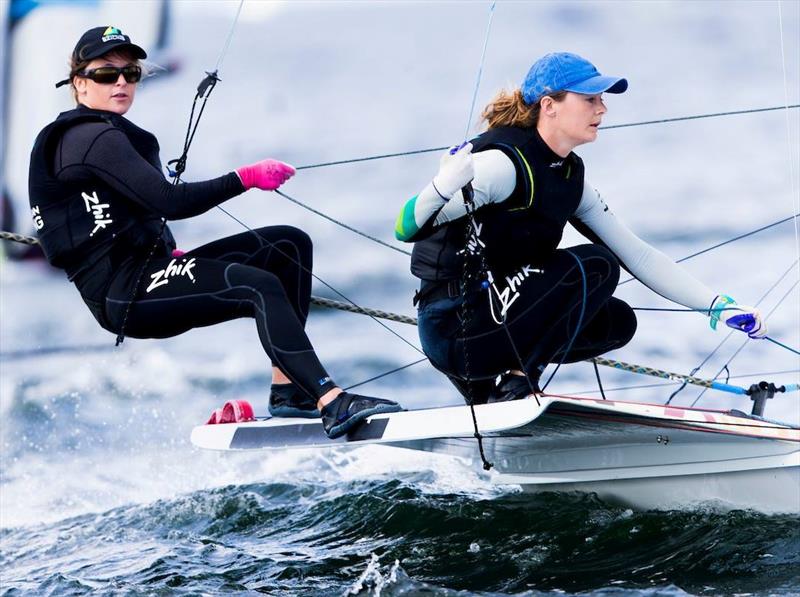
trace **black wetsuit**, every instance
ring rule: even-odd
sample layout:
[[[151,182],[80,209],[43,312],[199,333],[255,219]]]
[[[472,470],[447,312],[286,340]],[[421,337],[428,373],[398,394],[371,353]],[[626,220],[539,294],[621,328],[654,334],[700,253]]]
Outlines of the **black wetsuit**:
[[[628,304],[611,296],[621,273],[617,259],[587,227],[573,217],[584,189],[584,163],[573,153],[563,159],[551,151],[535,130],[506,127],[489,130],[473,141],[474,153],[494,148],[504,152],[515,165],[517,176],[516,188],[507,200],[478,208],[474,217],[481,229],[482,255],[495,283],[493,289],[481,289],[480,256],[469,257],[465,271],[464,264],[468,221],[464,216],[438,227],[422,228],[414,246],[411,269],[422,281],[419,296],[419,332],[423,348],[433,364],[453,378],[490,379],[509,369],[522,369],[536,380],[546,363],[576,362],[625,345],[636,330],[636,318]],[[594,243],[557,250],[566,223],[571,222]],[[466,295],[460,285],[466,273],[468,280]],[[462,201],[460,193],[452,201]]]
[[[160,219],[175,220],[200,214],[245,190],[236,173],[201,182],[172,185],[162,175],[156,138],[119,115],[81,107],[63,114],[40,133],[32,152],[29,184],[31,206],[42,246],[50,262],[66,271],[99,323],[107,330],[137,338],[165,338],[199,327],[243,317],[254,317],[262,344],[272,363],[314,399],[334,387],[303,329],[308,313],[311,288],[312,244],[307,234],[290,226],[272,226],[218,240],[174,257],[174,239]]]

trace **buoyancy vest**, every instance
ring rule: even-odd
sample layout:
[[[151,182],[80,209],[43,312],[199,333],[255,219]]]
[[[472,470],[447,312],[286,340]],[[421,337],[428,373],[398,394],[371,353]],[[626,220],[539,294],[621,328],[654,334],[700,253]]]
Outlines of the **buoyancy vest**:
[[[547,260],[555,251],[563,235],[563,229],[578,207],[583,192],[584,168],[582,160],[573,152],[563,159],[553,152],[541,138],[535,128],[499,127],[485,132],[472,141],[474,154],[493,148],[504,152],[514,164],[517,178],[514,191],[506,201],[481,207],[475,213],[487,265],[496,277],[525,265],[537,265]],[[463,252],[466,235],[467,218],[463,217],[443,225],[428,237],[415,243],[412,253],[411,272],[421,280],[436,281],[459,279],[463,273]],[[452,201],[462,201],[458,192]]]
[[[66,270],[71,279],[95,264],[115,247],[126,250],[132,255],[149,251],[157,240],[161,227],[160,215],[131,200],[90,173],[75,182],[66,182],[58,180],[54,171],[55,153],[59,142],[67,129],[85,122],[105,122],[122,131],[136,150],[148,163],[161,172],[158,142],[153,135],[118,114],[78,106],[78,108],[62,113],[39,133],[31,154],[29,177],[29,197],[33,219],[44,254],[53,266]],[[174,237],[165,226],[159,242],[165,250],[175,248]]]

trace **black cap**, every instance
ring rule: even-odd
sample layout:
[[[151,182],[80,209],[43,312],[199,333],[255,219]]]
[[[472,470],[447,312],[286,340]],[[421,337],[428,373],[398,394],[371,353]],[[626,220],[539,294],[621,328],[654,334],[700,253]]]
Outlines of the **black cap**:
[[[136,59],[147,59],[147,53],[140,47],[132,43],[129,36],[122,33],[118,28],[111,26],[101,26],[90,29],[83,34],[73,50],[73,57],[77,63],[94,59],[112,51],[128,48]]]
[[[147,54],[143,49],[130,41],[130,37],[122,33],[118,28],[111,26],[101,26],[90,29],[83,34],[74,48],[72,56],[74,62],[78,63],[94,59],[116,50],[129,49],[135,59],[147,59]],[[69,84],[72,76],[55,84],[56,88]]]

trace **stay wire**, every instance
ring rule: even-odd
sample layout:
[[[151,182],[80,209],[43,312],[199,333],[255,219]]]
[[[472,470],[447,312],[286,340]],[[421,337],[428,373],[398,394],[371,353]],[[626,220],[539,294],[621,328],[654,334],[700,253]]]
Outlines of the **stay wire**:
[[[681,263],[703,254],[711,251],[723,246],[767,230],[784,223],[800,218],[800,212],[793,215],[771,223],[711,246],[676,260],[676,263]],[[632,276],[617,284],[620,286],[630,282],[638,279]]]
[[[279,190],[274,191],[279,195],[301,207],[345,229],[370,240],[376,243],[407,256],[411,256],[411,252],[399,248],[355,228],[305,204]]]

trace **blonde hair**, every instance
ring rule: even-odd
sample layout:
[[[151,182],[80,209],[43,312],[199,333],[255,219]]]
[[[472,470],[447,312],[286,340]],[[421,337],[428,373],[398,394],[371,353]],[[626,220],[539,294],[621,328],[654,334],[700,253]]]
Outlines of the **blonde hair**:
[[[132,53],[124,48],[119,50],[112,51],[95,58],[88,60],[79,60],[76,55],[72,55],[69,62],[70,70],[68,78],[70,82],[71,92],[76,105],[79,104],[77,90],[74,83],[74,79],[77,74],[85,70],[92,61],[98,58],[108,57],[109,58],[120,58],[138,66],[142,69],[142,78],[146,77],[146,69],[139,59],[136,59]]]
[[[535,104],[526,104],[520,87],[509,91],[504,89],[500,90],[484,109],[481,115],[481,121],[486,121],[488,129],[506,126],[526,128],[534,127],[538,122],[541,108],[540,104],[541,98]],[[562,101],[566,95],[567,91],[559,91],[542,97],[550,97],[557,102]]]

